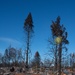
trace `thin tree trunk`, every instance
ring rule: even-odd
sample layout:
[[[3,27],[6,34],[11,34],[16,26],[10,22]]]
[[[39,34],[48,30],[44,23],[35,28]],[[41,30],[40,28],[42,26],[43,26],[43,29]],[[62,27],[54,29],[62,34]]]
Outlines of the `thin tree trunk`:
[[[59,68],[58,69],[59,75],[61,75],[61,63],[62,51],[62,43],[61,45],[60,43],[58,52],[59,58],[59,63],[58,61]]]
[[[57,71],[57,46],[56,44],[55,56],[55,71]]]
[[[28,35],[27,42],[27,46],[26,57],[26,67],[28,70],[28,57],[29,45],[29,41],[30,37],[29,36],[30,32],[28,30]]]

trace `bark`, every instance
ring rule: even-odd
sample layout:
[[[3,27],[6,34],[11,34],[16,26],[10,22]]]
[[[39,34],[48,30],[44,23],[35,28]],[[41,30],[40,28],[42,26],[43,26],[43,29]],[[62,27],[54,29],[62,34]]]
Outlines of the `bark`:
[[[58,61],[59,68],[58,66],[59,70],[58,68],[59,75],[61,75],[61,64],[62,52],[62,44],[59,44],[58,57],[59,55],[59,63]]]

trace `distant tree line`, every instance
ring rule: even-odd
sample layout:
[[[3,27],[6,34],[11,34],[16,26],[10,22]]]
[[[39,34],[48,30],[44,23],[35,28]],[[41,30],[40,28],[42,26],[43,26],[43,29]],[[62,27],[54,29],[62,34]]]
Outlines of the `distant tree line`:
[[[0,67],[5,67],[9,66],[7,67],[14,66],[20,66],[23,62],[24,64],[24,57],[23,59],[22,49],[20,49],[18,50],[12,47],[8,47],[10,48],[5,49],[5,51],[3,55],[0,53]]]

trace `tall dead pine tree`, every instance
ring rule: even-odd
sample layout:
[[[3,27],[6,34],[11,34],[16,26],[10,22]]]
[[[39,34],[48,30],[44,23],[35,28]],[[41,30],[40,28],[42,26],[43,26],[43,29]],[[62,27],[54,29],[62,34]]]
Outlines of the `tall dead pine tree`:
[[[26,68],[28,68],[28,56],[30,48],[30,41],[32,36],[33,30],[33,25],[32,16],[30,12],[25,20],[24,25],[24,29],[26,33],[26,37],[27,35],[26,40],[26,47],[27,45],[26,50]]]

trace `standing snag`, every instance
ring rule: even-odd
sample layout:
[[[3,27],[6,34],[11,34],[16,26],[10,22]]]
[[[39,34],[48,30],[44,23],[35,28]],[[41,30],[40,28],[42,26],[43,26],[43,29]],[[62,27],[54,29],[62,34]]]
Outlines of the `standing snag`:
[[[30,48],[30,41],[33,31],[33,25],[32,16],[30,12],[25,20],[24,25],[24,29],[26,33],[26,68],[28,68],[28,56]]]
[[[60,16],[58,16],[55,22],[53,20],[52,23],[51,27],[52,35],[53,39],[57,39],[56,40],[55,42],[60,44],[57,44],[56,45],[56,50],[55,48],[56,52],[55,50],[56,54],[55,57],[56,55],[55,60],[55,67],[57,70],[57,65],[58,67],[59,75],[61,75],[61,64],[62,54],[62,50],[65,45],[69,43],[69,41],[67,39],[67,35],[68,35],[66,31],[66,28],[62,25],[60,25]],[[61,37],[60,39],[58,37]],[[62,40],[59,40],[61,39],[62,37]],[[61,42],[62,43],[60,43],[60,42]],[[65,48],[66,50],[66,47]],[[59,56],[56,56],[57,55]],[[58,60],[57,61],[57,59],[58,59]],[[57,64],[58,62],[58,65]]]

